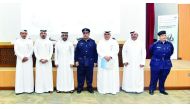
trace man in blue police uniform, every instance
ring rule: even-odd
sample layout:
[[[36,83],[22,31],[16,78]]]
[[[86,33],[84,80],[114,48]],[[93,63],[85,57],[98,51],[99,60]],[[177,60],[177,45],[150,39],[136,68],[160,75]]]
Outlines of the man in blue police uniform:
[[[173,53],[174,49],[172,43],[168,41],[167,40],[166,31],[159,31],[157,35],[159,36],[159,40],[152,45],[151,44],[150,51],[151,55],[152,55],[150,64],[151,70],[151,79],[149,89],[149,94],[152,95],[154,94],[154,90],[156,90],[157,84],[158,80],[159,82],[159,90],[161,94],[168,95],[168,94],[165,90],[164,83],[165,85],[165,81],[171,69],[172,65],[171,60],[170,58]]]
[[[89,39],[90,33],[90,29],[86,28],[84,28],[83,30],[82,28],[83,38],[78,41],[75,51],[75,63],[77,67],[77,74],[78,86],[77,93],[81,93],[82,92],[85,80],[86,79],[87,86],[87,90],[91,93],[94,93],[92,85],[93,77],[93,67],[97,65],[97,53],[96,44],[94,40],[90,38]]]

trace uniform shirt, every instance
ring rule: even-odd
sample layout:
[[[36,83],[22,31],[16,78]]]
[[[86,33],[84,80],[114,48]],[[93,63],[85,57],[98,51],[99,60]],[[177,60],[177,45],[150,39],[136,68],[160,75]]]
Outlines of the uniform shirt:
[[[76,47],[75,52],[75,62],[79,62],[79,66],[93,66],[95,62],[96,64],[97,62],[97,53],[96,44],[94,40],[90,38],[89,39],[85,41],[84,39],[79,40]]]
[[[150,51],[151,55],[152,55],[151,59],[150,66],[154,68],[164,69],[168,69],[172,67],[171,59],[170,58],[173,53],[174,49],[172,43],[168,41],[165,41],[164,43],[160,41],[155,42],[152,46],[151,44]]]

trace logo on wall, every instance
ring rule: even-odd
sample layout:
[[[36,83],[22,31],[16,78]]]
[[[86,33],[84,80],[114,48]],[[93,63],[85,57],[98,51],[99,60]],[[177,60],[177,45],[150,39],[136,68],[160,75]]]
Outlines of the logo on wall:
[[[171,42],[175,41],[174,40],[174,36],[173,38],[172,34],[173,33],[167,35],[167,40]]]
[[[174,14],[176,15],[168,15],[158,16],[158,31],[165,30],[166,32],[168,42],[169,41],[173,44],[174,48],[174,52],[172,56],[171,55],[171,59],[177,59],[178,57],[178,15]]]

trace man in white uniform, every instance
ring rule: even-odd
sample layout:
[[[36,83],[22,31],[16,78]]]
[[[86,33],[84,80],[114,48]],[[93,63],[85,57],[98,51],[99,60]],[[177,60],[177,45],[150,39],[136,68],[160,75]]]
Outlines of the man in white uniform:
[[[60,92],[68,92],[72,93],[74,90],[74,84],[73,73],[74,57],[74,46],[72,42],[68,41],[68,32],[62,32],[61,38],[62,38],[61,40],[56,43],[55,48],[55,65],[57,68],[57,82],[56,84],[58,94]]]
[[[34,47],[34,51],[36,58],[36,71],[35,92],[38,93],[48,92],[51,93],[53,92],[53,82],[52,67],[52,63],[51,59],[53,52],[53,46],[52,42],[48,39],[47,40],[47,35],[46,30],[41,30],[40,33],[40,38],[36,40]]]
[[[118,58],[119,46],[116,40],[112,39],[110,31],[105,31],[104,35],[104,39],[100,40],[97,46],[98,58],[98,67],[97,82],[97,86],[98,92],[104,94],[108,93],[115,94],[118,92],[119,92],[119,71]]]
[[[28,93],[32,93],[34,90],[33,66],[32,53],[33,55],[33,43],[31,39],[27,38],[27,30],[24,30],[20,31],[20,36],[19,40],[18,38],[14,44],[14,49],[16,57],[17,55],[16,70],[15,87],[15,92],[17,95],[25,92]]]
[[[122,55],[124,67],[123,73],[123,77],[122,90],[127,91],[125,92],[138,93],[142,93],[144,90],[144,68],[146,56],[146,51],[145,46],[141,40],[139,40],[138,35],[135,31],[133,31],[129,34],[131,34],[131,38],[128,39],[125,43],[122,50]]]

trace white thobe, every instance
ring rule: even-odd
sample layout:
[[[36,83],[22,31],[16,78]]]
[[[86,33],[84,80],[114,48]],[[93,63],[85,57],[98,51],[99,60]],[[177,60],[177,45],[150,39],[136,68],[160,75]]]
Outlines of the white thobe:
[[[15,93],[21,93],[25,92],[30,93],[34,91],[33,68],[33,62],[32,58],[33,50],[33,44],[32,40],[28,39],[29,38],[25,39],[19,38],[19,40],[18,38],[14,44],[14,48],[15,54],[17,57],[16,66],[16,70],[15,87]],[[24,57],[28,57],[28,61],[24,62],[22,62],[22,61]]]
[[[43,39],[39,38],[41,39],[37,39],[34,45],[34,51],[36,58],[36,73],[35,88],[35,92],[37,93],[41,93],[46,92],[53,91],[53,82],[52,67],[52,63],[51,59],[53,52],[53,45],[51,41],[46,38],[47,39]],[[43,65],[40,61],[41,59],[45,59],[49,61],[48,62],[44,64]]]
[[[124,66],[123,73],[122,89],[127,92],[135,92],[140,93],[144,91],[144,67],[142,68],[140,68],[140,65],[145,65],[146,54],[145,45],[141,42],[138,39],[134,41],[132,39],[128,39],[130,40],[126,41],[123,47],[122,51],[122,55],[123,63],[128,63],[128,65],[126,66]]]
[[[119,46],[116,40],[113,40],[111,37],[109,40],[105,40],[105,39],[100,40],[97,46],[98,58],[98,65],[97,82],[97,86],[98,92],[104,94],[108,93],[115,94],[120,91],[119,90],[120,86],[119,85],[119,69],[118,58]],[[106,68],[102,68],[101,63],[102,59],[106,56],[110,56],[113,58],[108,62],[105,63],[108,65]]]
[[[69,42],[71,41],[66,41],[60,40],[62,41],[58,41],[55,46],[55,65],[58,65],[57,72],[57,78],[56,87],[58,91],[65,91],[65,92],[74,90],[74,86],[73,71],[73,67],[69,66],[72,65],[74,65],[74,47],[73,43]]]

